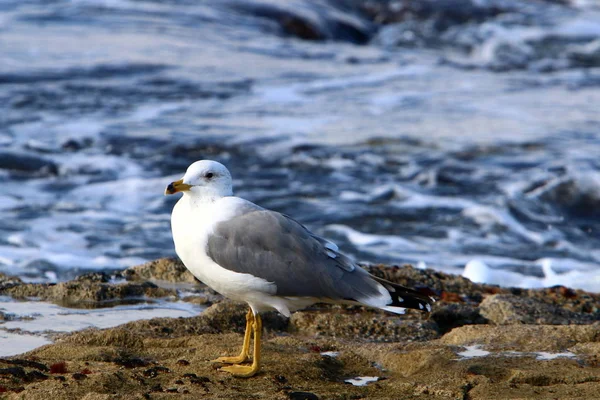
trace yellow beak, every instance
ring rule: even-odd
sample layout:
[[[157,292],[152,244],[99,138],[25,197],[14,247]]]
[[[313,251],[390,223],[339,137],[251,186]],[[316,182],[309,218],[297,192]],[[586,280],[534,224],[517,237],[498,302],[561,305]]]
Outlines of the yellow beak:
[[[180,179],[180,180],[170,183],[165,190],[165,195],[169,195],[188,190],[191,188],[191,185],[185,184],[183,183],[183,179]]]

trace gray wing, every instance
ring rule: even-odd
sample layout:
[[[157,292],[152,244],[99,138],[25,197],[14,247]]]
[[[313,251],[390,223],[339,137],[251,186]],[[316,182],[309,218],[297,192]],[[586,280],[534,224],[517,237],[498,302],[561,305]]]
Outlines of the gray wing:
[[[337,252],[337,246],[313,234],[301,224],[282,214],[267,210],[261,209],[248,212],[217,224],[207,243],[207,255],[223,268],[240,273],[247,273],[274,283],[277,288],[277,296],[301,296],[327,298],[338,300],[357,300],[381,295],[378,283],[365,271],[357,266],[347,257]]]

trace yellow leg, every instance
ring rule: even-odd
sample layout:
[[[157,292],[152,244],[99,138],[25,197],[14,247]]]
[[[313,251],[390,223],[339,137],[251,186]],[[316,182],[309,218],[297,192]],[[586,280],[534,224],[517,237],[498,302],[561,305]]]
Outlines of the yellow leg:
[[[226,357],[220,357],[210,362],[215,362],[231,364],[238,364],[243,363],[250,359],[249,354],[249,350],[250,344],[251,334],[253,327],[254,319],[254,315],[251,308],[246,315],[246,325],[244,338],[243,345],[241,352],[239,356]]]
[[[260,315],[257,314],[254,318],[253,329],[254,337],[254,341],[253,362],[250,366],[240,365],[233,365],[221,368],[220,370],[230,373],[237,377],[242,377],[246,378],[255,375],[259,371],[260,367],[260,359],[262,328],[262,321]]]

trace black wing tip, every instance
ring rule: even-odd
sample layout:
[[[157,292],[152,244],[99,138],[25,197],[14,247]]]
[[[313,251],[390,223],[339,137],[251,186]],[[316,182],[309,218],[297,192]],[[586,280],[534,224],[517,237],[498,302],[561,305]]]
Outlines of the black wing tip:
[[[408,308],[430,313],[432,310],[432,304],[437,300],[431,295],[432,291],[427,287],[418,287],[413,289],[382,279],[376,279],[379,283],[383,285],[390,295],[392,299],[390,306]]]
[[[389,306],[408,308],[418,310],[424,312],[432,312],[432,304],[436,301],[433,298],[425,295],[415,295],[411,293],[402,292],[396,287],[393,291],[386,288],[392,298],[392,302]]]

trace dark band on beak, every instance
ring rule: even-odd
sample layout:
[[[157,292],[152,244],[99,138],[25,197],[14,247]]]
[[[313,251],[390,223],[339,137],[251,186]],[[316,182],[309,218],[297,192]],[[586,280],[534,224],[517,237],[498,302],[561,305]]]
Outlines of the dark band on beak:
[[[165,190],[165,195],[169,195],[188,190],[191,188],[191,185],[185,184],[183,183],[183,179],[179,179],[181,180],[175,181],[170,183]]]
[[[172,194],[176,193],[176,191],[175,187],[173,183],[170,183],[167,187],[165,191],[165,194]]]

